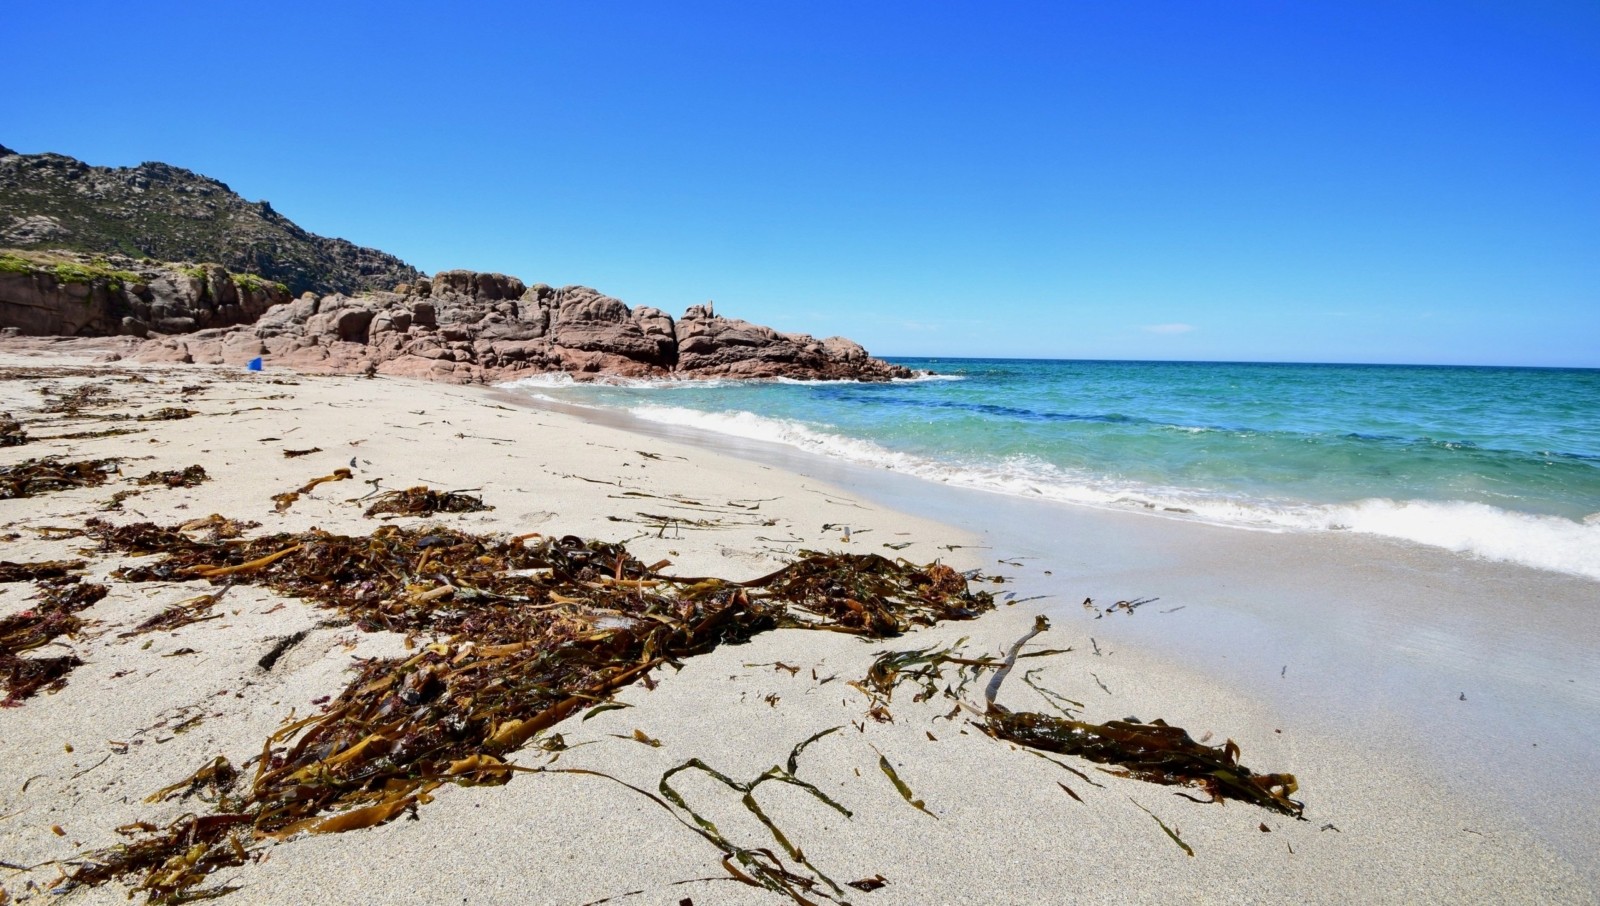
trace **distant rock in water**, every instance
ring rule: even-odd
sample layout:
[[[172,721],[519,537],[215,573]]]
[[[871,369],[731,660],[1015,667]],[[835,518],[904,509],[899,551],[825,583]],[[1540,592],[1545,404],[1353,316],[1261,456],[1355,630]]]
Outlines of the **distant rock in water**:
[[[653,307],[634,308],[585,286],[526,285],[516,277],[456,270],[380,292],[356,296],[307,294],[287,304],[272,307],[251,325],[209,329],[147,341],[132,356],[147,361],[242,363],[259,356],[297,370],[342,373],[372,372],[461,383],[496,382],[544,372],[568,372],[579,378],[607,375],[644,378],[709,377],[880,380],[911,376],[910,370],[870,357],[860,345],[839,336],[821,340],[714,315],[708,306],[692,306],[680,321]]]
[[[126,168],[96,167],[59,154],[24,155],[0,145],[0,248],[40,250],[55,249],[167,261],[215,262],[235,273],[254,273],[271,282],[282,282],[294,295],[304,291],[353,293],[386,288],[420,279],[420,272],[391,254],[307,232],[271,208],[267,201],[248,202],[221,182],[168,164],[149,162]]]

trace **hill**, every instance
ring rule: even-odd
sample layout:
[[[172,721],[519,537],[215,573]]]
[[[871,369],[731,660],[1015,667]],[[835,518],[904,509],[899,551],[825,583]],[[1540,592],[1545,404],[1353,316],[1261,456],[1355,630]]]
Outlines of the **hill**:
[[[157,161],[119,168],[93,166],[67,156],[49,153],[25,155],[0,145],[0,246],[21,249],[58,249],[170,261],[217,263],[236,273],[252,273],[286,285],[292,294],[385,290],[423,276],[413,267],[388,253],[308,232],[273,209],[266,201],[248,202],[220,181]]]

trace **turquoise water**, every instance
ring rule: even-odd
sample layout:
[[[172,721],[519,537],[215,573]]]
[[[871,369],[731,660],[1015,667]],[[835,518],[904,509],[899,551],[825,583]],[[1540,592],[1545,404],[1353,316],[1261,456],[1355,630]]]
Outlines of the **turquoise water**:
[[[1141,510],[1168,517],[1274,530],[1355,531],[1396,537],[1480,556],[1600,578],[1600,371],[1451,367],[941,359],[896,359],[934,377],[886,384],[733,381],[578,384],[560,375],[514,384],[525,392],[579,405],[624,409],[643,419],[777,443],[953,484],[1070,503]]]

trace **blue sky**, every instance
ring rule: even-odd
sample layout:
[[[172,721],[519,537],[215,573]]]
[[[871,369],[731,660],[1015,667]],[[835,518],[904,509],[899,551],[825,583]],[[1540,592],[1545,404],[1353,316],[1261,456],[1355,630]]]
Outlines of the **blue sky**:
[[[1600,5],[1591,0],[1049,3],[478,3],[465,10],[406,3],[70,3],[15,0],[8,7],[8,99],[0,108],[0,143],[26,153],[57,151],[105,166],[160,160],[213,176],[312,230],[388,250],[427,271],[458,267],[513,273],[531,282],[578,283],[674,313],[711,298],[719,312],[791,330],[852,336],[879,354],[1516,364],[1600,366]]]

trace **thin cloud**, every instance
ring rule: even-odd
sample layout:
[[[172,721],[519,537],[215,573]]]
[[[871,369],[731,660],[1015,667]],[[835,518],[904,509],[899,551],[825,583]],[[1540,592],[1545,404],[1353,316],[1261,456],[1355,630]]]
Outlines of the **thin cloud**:
[[[1148,325],[1141,328],[1147,332],[1157,334],[1174,335],[1188,333],[1198,329],[1193,325],[1182,323],[1167,323],[1163,324]]]

